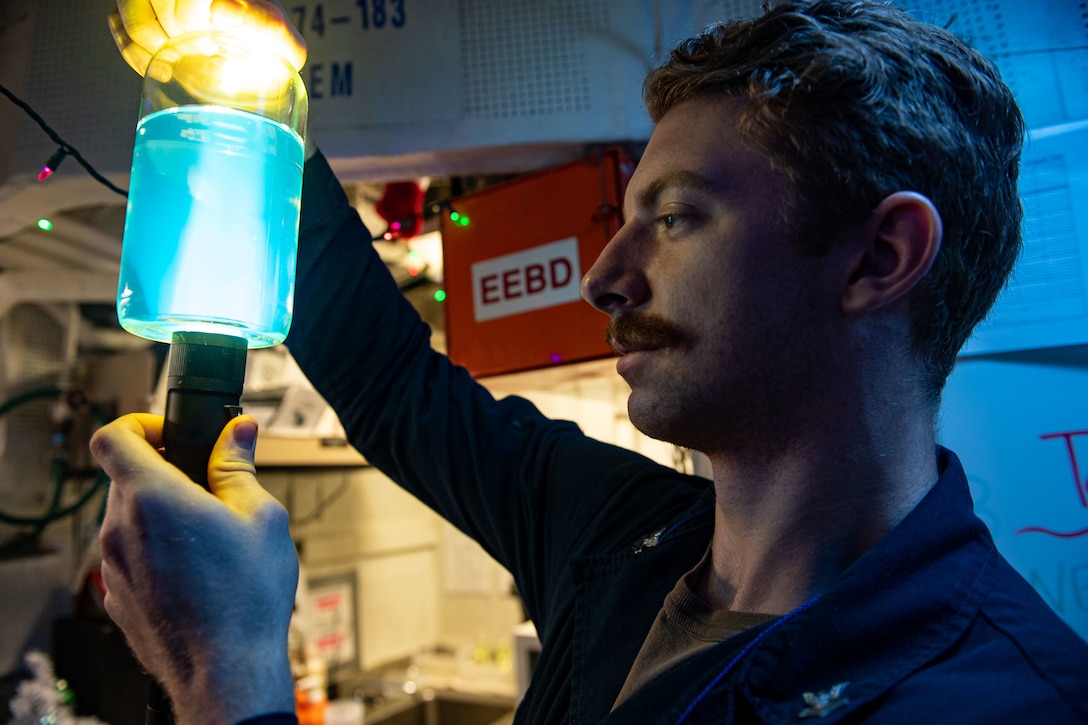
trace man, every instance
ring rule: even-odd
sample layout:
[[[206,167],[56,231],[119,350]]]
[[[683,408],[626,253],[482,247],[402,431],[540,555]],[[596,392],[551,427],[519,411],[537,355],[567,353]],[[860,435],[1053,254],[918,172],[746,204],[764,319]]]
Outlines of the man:
[[[646,99],[656,127],[626,194],[625,224],[582,280],[585,299],[610,316],[608,335],[630,390],[630,419],[646,434],[704,451],[713,465],[713,482],[678,474],[631,453],[587,439],[572,424],[547,420],[524,399],[492,397],[428,347],[428,330],[400,297],[319,153],[307,162],[292,353],[368,459],[475,539],[512,572],[544,645],[518,722],[775,722],[820,717],[847,722],[1073,722],[1088,718],[1088,649],[1005,562],[973,511],[963,470],[954,455],[935,444],[934,424],[942,387],[964,340],[995,299],[1018,253],[1020,214],[1016,182],[1023,127],[1015,102],[989,62],[945,33],[884,5],[849,0],[785,3],[754,20],[718,28],[682,45],[646,82]],[[157,456],[162,424],[151,416],[131,416],[105,427],[92,444],[114,483],[102,538],[108,609],[146,666],[163,681],[184,721],[231,722],[290,709],[285,654],[286,621],[295,573],[283,512],[256,484],[251,463],[255,426],[244,417],[228,425],[210,465],[214,496],[197,489]],[[149,7],[123,0],[113,33],[130,60],[151,50],[136,35],[162,37],[177,20],[166,10],[148,35]],[[284,34],[278,10],[252,0],[257,26]]]

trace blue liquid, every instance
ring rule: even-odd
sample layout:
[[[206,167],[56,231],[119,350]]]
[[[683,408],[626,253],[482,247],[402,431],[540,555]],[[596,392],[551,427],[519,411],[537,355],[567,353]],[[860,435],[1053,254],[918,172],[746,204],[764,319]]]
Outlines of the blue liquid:
[[[211,332],[245,338],[250,348],[271,346],[284,341],[291,323],[304,152],[303,140],[289,128],[261,116],[217,106],[191,106],[160,111],[143,118],[137,128],[121,261],[117,308],[121,326],[132,334],[167,343],[175,331]]]

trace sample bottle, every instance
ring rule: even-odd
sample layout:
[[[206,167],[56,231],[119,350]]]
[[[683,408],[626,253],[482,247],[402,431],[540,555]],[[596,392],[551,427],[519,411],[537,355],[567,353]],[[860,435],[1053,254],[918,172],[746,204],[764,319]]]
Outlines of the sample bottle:
[[[215,31],[178,35],[156,53],[147,68],[135,142],[116,305],[121,326],[132,334],[168,343],[176,332],[205,332],[243,338],[248,349],[274,345],[285,340],[291,323],[308,99],[300,74],[282,58],[231,35]]]

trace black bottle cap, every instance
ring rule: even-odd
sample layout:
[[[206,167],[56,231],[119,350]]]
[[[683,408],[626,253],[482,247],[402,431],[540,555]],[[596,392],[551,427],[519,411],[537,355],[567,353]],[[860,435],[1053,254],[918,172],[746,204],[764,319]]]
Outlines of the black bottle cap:
[[[247,343],[243,338],[220,334],[199,332],[175,332],[172,336],[168,380],[169,389],[205,390],[219,392],[241,392],[245,374]]]

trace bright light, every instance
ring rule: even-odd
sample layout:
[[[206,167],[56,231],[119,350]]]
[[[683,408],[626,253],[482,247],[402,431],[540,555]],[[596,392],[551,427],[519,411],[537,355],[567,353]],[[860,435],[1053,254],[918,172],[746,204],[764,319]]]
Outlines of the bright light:
[[[217,73],[218,91],[226,95],[244,98],[250,95],[275,97],[288,83],[287,73],[293,72],[283,63],[278,62],[274,56],[256,51],[250,54],[240,52],[236,54],[222,57],[218,63],[207,65]]]
[[[38,228],[44,231],[51,231],[53,228],[53,223],[48,219],[43,217],[37,220],[37,224]]]
[[[434,296],[435,301],[439,302],[443,302],[446,298],[446,294],[444,290],[440,289],[435,291]]]
[[[286,62],[251,37],[244,37],[233,30],[229,33],[214,32],[180,36],[177,43],[167,46],[156,55],[145,73],[160,84],[174,84],[184,89],[206,105],[224,105],[265,115],[267,110],[284,101],[284,94],[291,86],[296,73]]]

